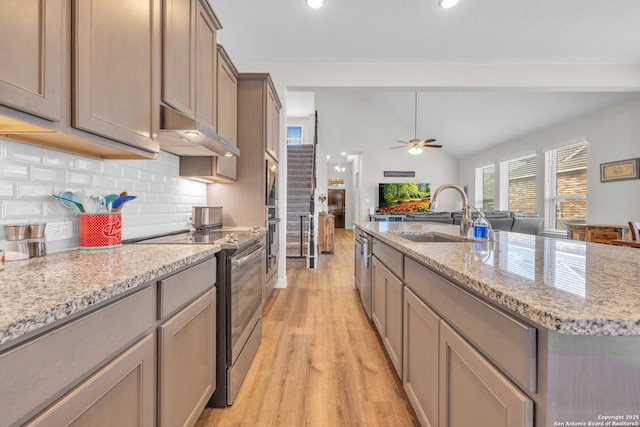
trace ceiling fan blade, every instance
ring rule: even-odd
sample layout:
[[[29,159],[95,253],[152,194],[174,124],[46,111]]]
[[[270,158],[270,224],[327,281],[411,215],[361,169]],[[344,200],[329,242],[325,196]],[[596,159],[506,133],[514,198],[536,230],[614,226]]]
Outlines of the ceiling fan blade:
[[[423,147],[430,148],[440,148],[444,147],[442,145],[434,144],[427,144],[423,145]]]
[[[403,143],[406,144],[411,144],[409,142],[398,140],[397,142]]]
[[[389,149],[405,148],[407,147],[405,146],[397,146],[393,147],[389,147]]]
[[[437,141],[435,140],[437,139],[429,138],[431,139],[424,140],[423,143],[429,143]]]

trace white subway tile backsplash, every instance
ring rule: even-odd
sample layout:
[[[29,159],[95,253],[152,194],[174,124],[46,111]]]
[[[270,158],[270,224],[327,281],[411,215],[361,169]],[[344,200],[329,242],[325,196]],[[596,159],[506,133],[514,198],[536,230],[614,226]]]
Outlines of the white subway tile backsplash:
[[[33,219],[37,219],[43,216],[43,201],[17,200],[6,200],[2,202],[2,220],[22,220],[26,218]]]
[[[93,175],[93,188],[106,189],[109,190],[103,194],[108,194],[115,193],[118,185],[118,178],[112,176],[100,175]]]
[[[56,241],[55,247],[47,247],[53,252],[78,246],[78,227],[79,215],[77,210],[65,208],[61,203],[48,196],[70,190],[77,194],[81,202],[90,194],[104,195],[126,191],[138,198],[127,203],[123,209],[123,238],[126,239],[181,230],[191,227],[188,222],[193,206],[206,204],[207,185],[178,177],[179,157],[161,151],[157,160],[97,160],[0,139],[0,194],[1,214],[3,222],[27,222],[36,220],[50,222],[72,221],[74,229],[74,238],[67,241]]]
[[[43,161],[44,165],[54,167],[65,169],[69,169],[73,168],[73,159],[69,154],[61,152],[50,150],[45,150],[44,159]]]
[[[43,200],[46,198],[51,196],[54,192],[54,188],[53,184],[32,183],[28,182],[17,182],[18,191],[17,193],[18,199],[34,199]]]
[[[90,186],[92,181],[92,176],[89,174],[74,172],[67,171],[65,180],[66,184],[73,185]]]
[[[2,155],[3,160],[20,162],[24,163],[43,164],[44,150],[39,147],[25,144],[21,144],[25,147],[17,147],[16,144],[3,144]]]
[[[59,182],[63,180],[64,176],[64,171],[57,169],[48,168],[37,166],[31,166],[31,181],[39,181],[53,183]]]
[[[15,190],[16,184],[12,181],[8,181],[0,180],[0,198],[15,198],[16,196]]]
[[[22,180],[28,179],[29,175],[29,167],[27,164],[23,164],[15,163],[11,161],[7,160],[3,160],[0,164],[0,177],[3,178]]]
[[[102,168],[103,161],[93,159],[77,157],[74,162],[74,166],[75,170],[83,171],[87,171],[95,173],[102,173],[103,166]]]

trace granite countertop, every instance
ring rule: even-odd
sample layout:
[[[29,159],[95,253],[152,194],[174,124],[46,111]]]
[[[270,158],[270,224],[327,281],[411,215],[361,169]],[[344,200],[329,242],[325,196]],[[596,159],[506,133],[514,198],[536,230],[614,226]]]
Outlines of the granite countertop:
[[[5,262],[5,270],[0,271],[0,346],[29,333],[58,321],[66,317],[137,287],[142,286],[148,282],[215,254],[220,250],[220,245],[124,245],[120,248],[105,250],[75,250],[22,261]]]
[[[496,241],[491,243],[470,242],[466,241],[447,243],[417,243],[395,235],[398,231],[416,233],[430,232],[459,235],[459,226],[422,223],[356,222],[355,226],[369,233],[414,259],[497,304],[520,315],[538,325],[559,333],[573,335],[595,335],[640,336],[640,249],[506,232],[496,232]]]

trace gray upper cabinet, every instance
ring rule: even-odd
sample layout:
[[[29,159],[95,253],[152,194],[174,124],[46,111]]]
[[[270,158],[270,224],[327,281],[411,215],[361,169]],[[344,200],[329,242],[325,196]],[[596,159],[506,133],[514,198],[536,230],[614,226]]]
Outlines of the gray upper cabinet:
[[[233,146],[237,146],[238,108],[238,73],[227,53],[221,45],[218,45],[218,61],[217,84],[218,106],[217,113],[218,134]],[[228,157],[220,156],[216,158],[216,164],[215,173],[219,180],[224,181],[235,181],[237,173],[237,157]]]
[[[199,22],[198,0],[163,0],[163,29],[162,96],[163,102],[191,118],[195,118],[196,104],[195,105],[196,93],[196,19],[198,15],[198,26]]]
[[[217,63],[217,30],[221,27],[207,2],[196,1],[197,5],[196,46],[196,86],[197,90],[196,97],[196,112],[198,121],[208,126],[212,129],[219,132],[217,124],[217,72],[218,68]]]
[[[18,141],[103,159],[148,159],[157,157],[159,146],[158,142],[160,89],[160,13],[159,0],[134,0],[117,4],[106,0],[8,0],[3,2],[0,17],[0,131],[4,137]]]
[[[159,0],[135,0],[114,3],[110,0],[76,0],[74,22],[74,71],[73,126],[80,129],[148,150],[157,150],[157,143],[154,139],[157,133],[159,116],[159,104],[157,96],[158,68],[156,61],[160,53],[159,12]]]
[[[270,83],[267,89],[266,122],[266,151],[276,162],[279,161],[279,131],[280,121],[279,113],[282,106],[270,80]]]
[[[64,0],[5,0],[2,5],[2,13],[0,13],[0,103],[13,108],[53,121],[60,121],[62,116],[62,82],[64,70]]]

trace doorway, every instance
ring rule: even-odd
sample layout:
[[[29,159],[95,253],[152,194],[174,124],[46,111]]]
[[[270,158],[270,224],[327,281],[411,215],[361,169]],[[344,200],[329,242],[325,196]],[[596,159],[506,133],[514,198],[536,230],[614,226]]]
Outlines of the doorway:
[[[328,212],[334,215],[335,228],[345,228],[345,208],[346,204],[345,199],[345,189],[328,189]]]

